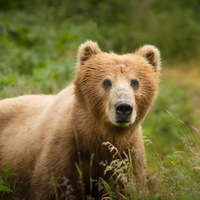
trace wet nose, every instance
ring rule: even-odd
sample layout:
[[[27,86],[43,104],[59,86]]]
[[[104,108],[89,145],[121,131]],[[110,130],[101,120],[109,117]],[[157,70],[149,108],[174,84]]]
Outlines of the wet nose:
[[[123,102],[121,101],[117,103],[116,102],[115,107],[116,113],[118,117],[120,117],[121,120],[126,120],[129,115],[131,115],[132,111],[133,111],[133,107],[131,103],[127,102]]]

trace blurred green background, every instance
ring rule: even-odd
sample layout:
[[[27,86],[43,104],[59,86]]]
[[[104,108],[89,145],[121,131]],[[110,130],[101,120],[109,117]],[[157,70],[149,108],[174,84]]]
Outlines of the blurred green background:
[[[86,40],[89,39],[97,41],[104,51],[113,51],[120,53],[132,52],[136,49],[145,44],[152,44],[156,46],[161,50],[163,71],[162,71],[160,92],[157,100],[144,123],[144,135],[147,136],[147,141],[151,140],[153,142],[147,142],[147,152],[149,157],[154,156],[151,152],[155,151],[161,155],[173,152],[173,151],[183,149],[184,143],[182,138],[185,134],[189,138],[198,136],[198,129],[194,132],[192,127],[199,128],[200,108],[200,21],[200,4],[199,0],[178,0],[174,1],[160,0],[109,0],[82,0],[78,1],[68,0],[8,0],[0,0],[0,98],[12,97],[24,94],[41,93],[56,93],[62,89],[73,79],[76,61],[76,52],[79,45]]]

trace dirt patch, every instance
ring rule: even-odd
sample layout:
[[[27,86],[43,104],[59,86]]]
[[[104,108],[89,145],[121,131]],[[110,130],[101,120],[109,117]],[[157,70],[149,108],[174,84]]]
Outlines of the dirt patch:
[[[194,110],[194,115],[196,120],[194,126],[199,129],[200,129],[200,66],[193,66],[187,65],[189,66],[168,67],[163,67],[162,75],[162,79],[164,79],[177,85],[178,86],[188,91],[191,96],[192,99],[194,103],[193,112]]]

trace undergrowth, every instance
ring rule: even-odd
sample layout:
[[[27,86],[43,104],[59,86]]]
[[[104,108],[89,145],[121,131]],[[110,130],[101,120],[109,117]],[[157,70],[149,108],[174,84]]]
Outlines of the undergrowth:
[[[187,127],[182,121],[172,118],[178,123],[180,123],[180,132],[179,141],[184,145],[184,149],[180,151],[176,150],[172,153],[162,157],[155,147],[153,152],[150,153],[154,154],[154,160],[148,160],[148,165],[149,169],[148,176],[148,188],[149,192],[146,197],[139,189],[136,184],[133,176],[131,164],[130,155],[126,155],[126,159],[121,158],[113,161],[109,164],[104,163],[105,169],[105,173],[111,170],[114,177],[115,175],[117,181],[121,181],[125,187],[118,195],[112,191],[112,189],[107,183],[103,182],[106,192],[107,199],[120,199],[124,200],[131,199],[131,200],[138,199],[159,199],[163,200],[168,199],[172,200],[179,199],[196,199],[196,200],[200,198],[200,148],[199,144],[200,134],[200,130],[187,128],[188,134],[183,134],[181,131]],[[146,146],[149,145],[154,146],[155,144],[145,137]],[[118,155],[118,150],[110,144],[110,150],[115,151]],[[155,169],[155,165],[157,166]]]
[[[15,178],[16,175],[17,174],[12,172],[12,168],[11,168],[8,166],[0,166],[0,200],[2,200],[6,199],[11,198],[13,192],[17,190],[16,187],[16,182],[12,183],[11,182],[10,180]]]

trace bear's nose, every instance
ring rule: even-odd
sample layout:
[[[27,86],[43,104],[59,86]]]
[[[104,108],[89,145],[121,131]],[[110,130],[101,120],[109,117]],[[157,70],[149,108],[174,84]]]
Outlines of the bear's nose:
[[[119,121],[126,121],[127,118],[130,114],[131,116],[132,110],[133,112],[133,107],[131,103],[129,102],[123,102],[121,101],[115,104],[115,108],[117,116],[119,119]]]

